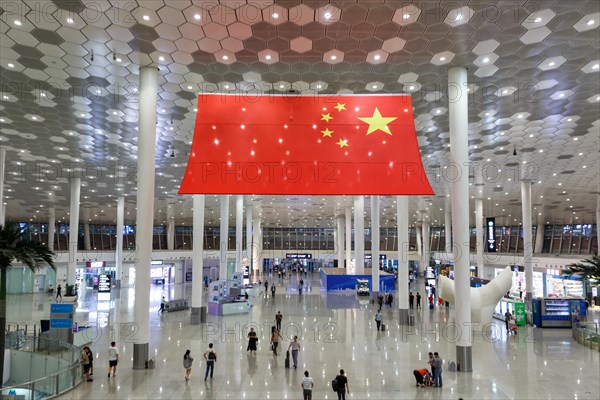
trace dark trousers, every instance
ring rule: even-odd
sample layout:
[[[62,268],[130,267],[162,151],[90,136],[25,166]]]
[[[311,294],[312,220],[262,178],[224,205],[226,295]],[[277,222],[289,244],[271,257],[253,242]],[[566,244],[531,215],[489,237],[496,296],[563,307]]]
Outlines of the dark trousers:
[[[409,308],[412,309],[413,309],[414,303],[413,301],[409,301]]]
[[[415,377],[416,381],[417,384],[420,385],[424,384],[424,380],[422,375],[416,370],[414,370],[413,373]]]
[[[377,327],[377,331],[378,331],[380,330],[381,322],[382,321],[376,321]]]
[[[277,356],[277,354],[278,342],[273,342],[272,344],[272,348],[273,354]]]
[[[345,393],[346,395],[346,388],[344,387],[340,389],[339,389],[337,393],[338,395],[338,400],[346,400]]]
[[[312,390],[310,389],[303,389],[303,400],[312,400]]]
[[[205,380],[206,380],[209,374],[209,370],[210,372],[210,376],[211,380],[213,378],[214,364],[214,360],[207,360],[206,365]]]
[[[281,321],[277,320],[276,323],[277,329],[281,334]]]

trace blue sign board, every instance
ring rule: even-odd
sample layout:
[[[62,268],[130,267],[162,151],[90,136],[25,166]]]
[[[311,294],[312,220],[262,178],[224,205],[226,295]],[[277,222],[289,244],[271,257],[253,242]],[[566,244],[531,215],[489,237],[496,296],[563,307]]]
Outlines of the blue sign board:
[[[73,312],[73,305],[69,303],[54,303],[56,304],[51,304],[51,314],[72,314]]]
[[[70,318],[56,318],[50,320],[50,328],[59,329],[71,329],[73,325],[73,320]]]

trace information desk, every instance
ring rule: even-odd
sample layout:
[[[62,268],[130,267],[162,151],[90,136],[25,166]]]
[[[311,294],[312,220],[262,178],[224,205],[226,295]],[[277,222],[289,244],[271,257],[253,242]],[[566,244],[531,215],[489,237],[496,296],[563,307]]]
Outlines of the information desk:
[[[221,316],[225,315],[244,314],[249,312],[249,305],[243,297],[236,298],[224,297],[218,302],[208,302],[208,314]]]

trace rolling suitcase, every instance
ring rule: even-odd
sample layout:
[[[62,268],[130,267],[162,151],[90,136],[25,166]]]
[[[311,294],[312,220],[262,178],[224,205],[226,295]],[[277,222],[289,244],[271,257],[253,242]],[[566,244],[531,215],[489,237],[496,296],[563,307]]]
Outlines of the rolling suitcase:
[[[386,331],[386,325],[387,324],[383,323],[381,325],[381,330],[382,332]]]
[[[290,367],[290,354],[289,349],[287,352],[286,350],[285,367],[287,369],[291,368]]]

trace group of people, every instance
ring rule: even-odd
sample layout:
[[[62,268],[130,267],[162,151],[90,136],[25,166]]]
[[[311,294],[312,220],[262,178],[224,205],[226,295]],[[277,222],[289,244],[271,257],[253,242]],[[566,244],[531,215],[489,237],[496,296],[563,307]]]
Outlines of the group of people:
[[[81,360],[83,368],[83,371],[86,377],[87,382],[93,382],[93,378],[90,377],[93,375],[93,354],[89,346],[83,346],[81,353]],[[116,368],[118,363],[119,357],[118,350],[116,347],[116,343],[113,341],[108,349],[108,361],[109,359],[108,378],[112,377],[111,376],[111,371],[114,378],[116,375]]]
[[[421,296],[419,292],[416,293],[416,297],[415,294],[414,296],[412,292],[413,291],[409,292],[409,308],[414,310],[415,302],[416,299],[416,308],[419,309],[421,308]]]
[[[213,343],[209,343],[207,350],[204,352],[203,356],[206,362],[206,367],[204,380],[208,380],[209,374],[211,380],[213,379],[214,367],[217,360],[217,355],[214,349]],[[185,380],[186,384],[189,381],[192,369],[194,359],[191,355],[191,350],[187,349],[183,357],[183,365],[185,372]]]
[[[428,363],[431,369],[431,372],[425,368],[421,369],[416,369],[412,372],[416,380],[416,386],[419,387],[431,386],[436,387],[442,387],[442,381],[443,359],[439,356],[438,352],[429,352],[429,358]]]
[[[339,373],[332,382],[332,387],[333,391],[337,394],[339,400],[344,400],[346,399],[345,395],[350,393],[349,388],[348,380],[343,369],[340,369]],[[301,382],[300,385],[303,391],[303,400],[312,400],[312,391],[314,387],[314,380],[310,376],[309,371],[304,371],[304,377]]]
[[[393,301],[393,296],[391,293],[387,292],[384,295],[380,293],[378,296],[378,300],[379,310],[381,310],[383,306],[384,302],[391,307],[392,307]]]

